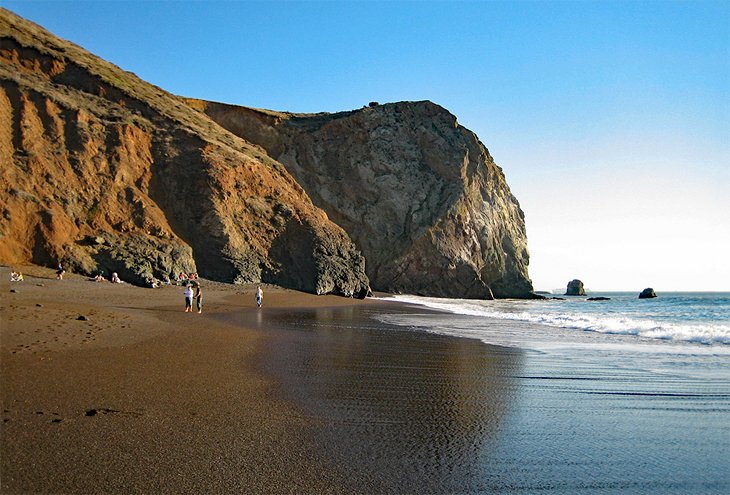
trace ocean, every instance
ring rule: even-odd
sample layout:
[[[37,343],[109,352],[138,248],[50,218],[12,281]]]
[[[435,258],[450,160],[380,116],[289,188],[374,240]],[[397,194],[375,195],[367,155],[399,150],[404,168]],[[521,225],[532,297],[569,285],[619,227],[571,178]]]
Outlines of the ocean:
[[[487,344],[518,350],[523,357],[518,368],[509,371],[511,400],[487,449],[481,453],[478,470],[483,488],[523,493],[730,493],[730,293],[659,293],[656,299],[638,299],[638,292],[622,293],[613,292],[558,299],[477,301],[398,295],[388,300],[409,304],[413,311],[386,312],[373,316],[379,321],[406,330],[475,339]],[[587,297],[607,297],[611,300],[587,301]]]
[[[637,292],[596,292],[584,296],[552,296],[560,299],[532,300],[504,300],[488,301],[432,298],[413,296],[393,296],[393,300],[427,307],[464,317],[442,326],[424,322],[424,329],[452,335],[476,338],[491,344],[532,348],[541,348],[547,345],[646,345],[660,342],[674,344],[701,344],[721,353],[723,347],[730,348],[730,292],[681,292],[663,293],[652,299],[639,299]],[[551,328],[538,333],[532,332],[522,335],[511,332],[507,334],[494,333],[492,326],[484,326],[484,318],[518,321],[543,325]],[[606,297],[610,300],[590,301],[587,297]],[[696,345],[688,349],[699,349]]]
[[[270,308],[238,314],[236,324],[264,330],[270,338],[260,366],[265,373],[276,378],[281,396],[299,405],[304,416],[312,421],[312,433],[326,462],[344,473],[348,493],[515,494],[730,494],[730,345],[728,341],[730,294],[660,293],[658,299],[638,300],[638,293],[603,293],[609,301],[586,301],[585,297],[538,301],[511,300],[483,301],[427,298],[401,295],[378,299],[371,304],[338,307]]]

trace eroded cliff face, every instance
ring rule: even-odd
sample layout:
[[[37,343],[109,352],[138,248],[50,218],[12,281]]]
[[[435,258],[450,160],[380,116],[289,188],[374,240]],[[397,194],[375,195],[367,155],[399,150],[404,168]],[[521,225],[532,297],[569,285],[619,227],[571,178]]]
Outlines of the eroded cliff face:
[[[317,293],[365,294],[369,278],[377,290],[451,297],[531,297],[532,287],[527,274],[528,257],[523,215],[503,176],[484,146],[447,111],[431,102],[395,103],[334,114],[296,115],[177,98],[0,8],[0,224],[0,262],[49,264],[60,261],[83,273],[116,271],[135,284],[181,271],[197,271],[205,277],[230,282],[269,282]]]
[[[493,297],[534,297],[527,269],[529,260],[523,213],[505,181],[504,175],[475,134],[458,124],[455,117],[443,108],[428,101],[377,105],[355,111],[332,114],[299,115],[251,109],[191,99],[189,103],[235,134],[261,146],[273,158],[283,163],[316,204],[352,237],[367,259],[367,270],[373,289],[445,297],[486,298]]]
[[[142,284],[147,279],[193,271],[212,279],[229,282],[267,282],[316,293],[362,295],[369,289],[362,256],[344,230],[328,219],[281,164],[239,137],[233,135],[177,98],[0,8],[0,261],[7,263],[33,262],[47,265],[61,260],[71,269],[85,273],[117,271],[125,280]]]

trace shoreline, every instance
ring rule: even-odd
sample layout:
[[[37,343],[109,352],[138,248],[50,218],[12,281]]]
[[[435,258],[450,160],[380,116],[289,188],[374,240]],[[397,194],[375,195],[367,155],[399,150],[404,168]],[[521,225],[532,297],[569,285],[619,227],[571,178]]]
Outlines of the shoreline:
[[[372,316],[379,312],[409,312],[413,309],[403,305],[385,304],[331,308],[306,308],[272,311],[261,327],[272,331],[270,347],[261,355],[260,368],[280,384],[283,398],[296,404],[312,422],[311,433],[326,464],[344,476],[343,493],[472,493],[485,491],[479,486],[480,454],[498,434],[500,427],[512,407],[514,376],[523,356],[520,350],[488,345],[474,339],[439,335],[419,330],[413,331],[375,321]],[[257,321],[235,315],[255,328]]]
[[[77,275],[58,282],[50,269],[34,268],[24,282],[8,284],[9,269],[1,267],[0,398],[2,405],[0,468],[0,493],[123,493],[216,492],[277,493],[471,493],[523,491],[529,493],[724,493],[730,486],[726,416],[730,403],[725,387],[651,371],[652,363],[615,367],[613,361],[621,355],[595,353],[591,362],[578,353],[549,354],[487,344],[475,338],[429,333],[419,326],[405,327],[383,322],[379,315],[416,317],[451,325],[455,321],[446,314],[401,303],[313,295],[266,286],[263,309],[255,308],[254,287],[204,282],[204,313],[185,314],[182,286],[148,289],[90,281]]]
[[[310,493],[366,493],[379,484],[353,485],[347,459],[334,463],[316,430],[322,419],[307,414],[295,397],[289,396],[276,370],[262,363],[271,363],[271,352],[283,342],[289,347],[301,341],[285,328],[255,319],[244,325],[231,320],[233,315],[263,316],[309,310],[334,311],[368,307],[394,310],[400,305],[371,298],[360,300],[329,295],[320,296],[264,285],[264,308],[255,308],[255,285],[243,286],[200,280],[204,293],[203,314],[184,312],[183,286],[171,285],[154,289],[92,281],[82,275],[68,274],[56,281],[54,269],[23,265],[24,282],[9,282],[10,267],[0,268],[0,320],[0,406],[2,410],[0,466],[0,493],[58,492],[69,493],[189,492],[236,491],[251,493],[301,492]],[[432,339],[424,333],[418,340]]]

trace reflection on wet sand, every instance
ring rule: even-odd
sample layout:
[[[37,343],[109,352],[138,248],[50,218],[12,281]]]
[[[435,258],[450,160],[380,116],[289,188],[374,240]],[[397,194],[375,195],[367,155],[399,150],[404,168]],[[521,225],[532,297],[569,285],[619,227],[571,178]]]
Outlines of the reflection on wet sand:
[[[420,492],[464,492],[479,485],[479,467],[510,405],[513,376],[518,375],[522,356],[519,352],[486,346],[475,341],[449,338],[390,328],[368,317],[377,308],[357,306],[341,308],[319,308],[291,311],[266,311],[261,325],[287,338],[274,338],[262,366],[280,381],[285,397],[294,400],[315,422],[314,434],[322,451],[317,453],[331,461],[333,468],[341,471],[353,491]]]

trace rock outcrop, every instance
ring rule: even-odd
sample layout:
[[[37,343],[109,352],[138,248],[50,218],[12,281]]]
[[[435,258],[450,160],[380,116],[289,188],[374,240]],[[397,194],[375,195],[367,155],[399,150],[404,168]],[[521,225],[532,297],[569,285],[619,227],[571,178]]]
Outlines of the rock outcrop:
[[[363,256],[346,233],[315,205],[285,167],[248,142],[227,131],[180,99],[0,8],[0,261],[7,263],[31,262],[54,266],[59,259],[67,268],[87,274],[117,271],[123,279],[138,283],[184,271],[197,271],[204,277],[227,282],[267,282],[316,293],[365,294],[369,288]]]
[[[568,296],[582,296],[586,295],[583,282],[578,279],[574,279],[568,283],[565,295]]]
[[[262,147],[270,157],[282,163],[317,205],[350,235],[367,258],[367,275],[376,290],[446,297],[482,298],[501,297],[535,297],[527,269],[529,259],[523,213],[505,181],[505,177],[477,136],[457,123],[456,118],[442,107],[428,101],[370,105],[360,110],[331,114],[301,115],[260,110],[189,99],[190,105],[200,110],[234,134]]]
[[[459,125],[452,114],[432,102],[375,103],[356,111],[328,114],[299,115],[244,108],[176,97],[0,8],[0,204],[0,262],[33,262],[52,266],[61,260],[67,268],[84,273],[117,271],[123,279],[138,283],[183,271],[226,282],[267,282],[316,293],[363,295],[369,291],[368,275],[377,290],[449,297],[536,297],[527,273],[528,255],[523,214],[501,171],[475,134]]]
[[[656,298],[657,296],[653,288],[646,288],[639,294],[638,298],[643,299],[652,298]]]

